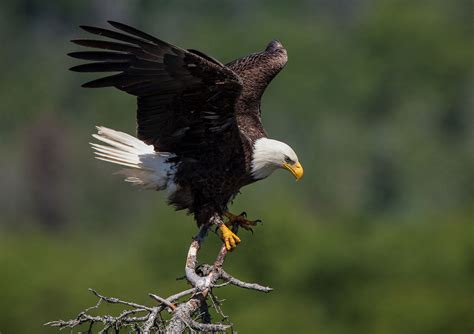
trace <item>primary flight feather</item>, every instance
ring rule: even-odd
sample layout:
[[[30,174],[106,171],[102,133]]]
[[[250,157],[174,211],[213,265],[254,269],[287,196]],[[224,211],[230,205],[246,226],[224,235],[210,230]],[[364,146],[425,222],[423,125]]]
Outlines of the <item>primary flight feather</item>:
[[[71,70],[79,72],[118,72],[86,83],[82,87],[114,87],[137,97],[137,137],[103,127],[98,127],[98,133],[93,136],[101,143],[93,143],[97,158],[127,167],[122,172],[127,181],[149,189],[166,190],[169,202],[177,209],[186,209],[193,214],[198,225],[217,224],[228,250],[234,248],[241,240],[227,226],[237,224],[249,230],[256,222],[245,219],[245,215],[236,216],[227,211],[229,202],[236,196],[240,188],[268,176],[277,169],[284,168],[291,172],[297,180],[303,176],[303,169],[294,151],[285,143],[268,138],[261,122],[260,107],[261,96],[270,82],[287,63],[287,52],[279,41],[271,41],[263,52],[255,53],[231,62],[225,65],[197,50],[179,48],[125,24],[109,21],[114,30],[85,26],[80,27],[89,33],[107,38],[109,40],[80,39],[71,41],[78,45],[101,50],[73,52],[69,56],[94,62],[72,67]],[[223,223],[223,215],[229,219],[228,223]]]

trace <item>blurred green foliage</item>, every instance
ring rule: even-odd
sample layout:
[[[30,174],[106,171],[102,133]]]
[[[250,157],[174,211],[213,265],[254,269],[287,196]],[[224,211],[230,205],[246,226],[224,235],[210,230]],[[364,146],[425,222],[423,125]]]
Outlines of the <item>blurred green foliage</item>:
[[[305,178],[296,185],[286,173],[277,173],[269,179],[244,189],[231,208],[237,213],[246,210],[251,218],[260,218],[266,223],[252,235],[243,233],[243,244],[229,257],[225,267],[239,278],[271,285],[276,290],[267,296],[226,286],[217,293],[226,300],[224,309],[241,333],[468,333],[474,331],[474,181],[473,44],[472,1],[443,1],[244,1],[75,1],[5,0],[0,3],[1,78],[0,177],[0,333],[55,333],[41,324],[59,318],[69,318],[96,301],[87,291],[90,286],[107,295],[149,303],[147,292],[168,295],[186,287],[174,278],[182,275],[185,255],[192,235],[197,231],[191,218],[166,206],[164,194],[136,191],[110,174],[115,168],[93,160],[87,144],[96,124],[134,133],[135,99],[113,90],[84,90],[78,86],[89,78],[66,71],[77,62],[64,55],[77,49],[67,41],[84,35],[76,28],[80,24],[103,25],[108,18],[129,23],[178,45],[201,50],[225,62],[264,48],[267,42],[278,37],[289,51],[289,64],[270,86],[262,102],[264,122],[271,136],[294,146],[305,168]],[[219,245],[218,238],[210,234],[201,260],[211,259]]]

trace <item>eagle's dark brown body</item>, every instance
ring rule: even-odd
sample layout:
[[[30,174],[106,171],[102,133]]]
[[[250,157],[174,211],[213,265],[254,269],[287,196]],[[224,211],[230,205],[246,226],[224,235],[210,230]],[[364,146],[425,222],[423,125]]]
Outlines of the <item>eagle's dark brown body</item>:
[[[278,41],[271,42],[264,51],[238,59],[226,65],[196,50],[183,50],[129,26],[115,22],[109,23],[120,31],[91,27],[81,27],[86,31],[109,38],[114,41],[74,40],[76,44],[101,49],[107,51],[87,51],[70,53],[73,57],[97,62],[76,66],[72,70],[83,72],[116,72],[120,73],[86,83],[84,87],[115,87],[138,97],[137,128],[138,138],[154,146],[156,151],[173,153],[177,169],[174,179],[179,188],[169,200],[178,209],[186,209],[195,215],[198,225],[207,222],[214,213],[222,214],[228,203],[238,192],[240,188],[255,181],[251,174],[253,146],[256,140],[267,136],[260,119],[260,99],[266,87],[287,61],[286,51]]]

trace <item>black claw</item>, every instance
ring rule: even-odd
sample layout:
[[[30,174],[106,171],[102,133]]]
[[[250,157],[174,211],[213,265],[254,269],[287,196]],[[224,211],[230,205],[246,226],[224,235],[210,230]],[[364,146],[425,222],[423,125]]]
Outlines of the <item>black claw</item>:
[[[254,232],[253,229],[249,227],[249,229],[253,236]]]
[[[247,213],[244,211],[238,216],[243,216],[245,219],[247,217]]]
[[[262,223],[263,224],[262,220],[258,219],[254,221],[256,223],[254,224]]]

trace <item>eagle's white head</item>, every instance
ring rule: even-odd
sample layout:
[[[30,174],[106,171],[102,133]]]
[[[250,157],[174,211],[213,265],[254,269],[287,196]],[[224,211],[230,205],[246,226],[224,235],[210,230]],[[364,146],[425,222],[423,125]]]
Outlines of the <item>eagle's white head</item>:
[[[254,147],[252,161],[252,168],[251,172],[253,177],[256,179],[264,179],[277,169],[282,168],[289,170],[295,177],[298,181],[303,175],[303,169],[294,150],[291,147],[284,143],[276,140],[265,138],[260,138],[255,142]]]

